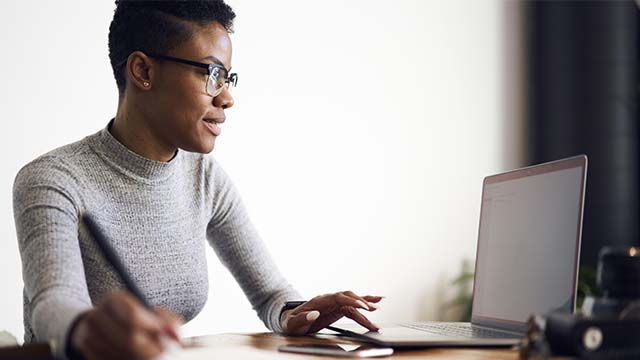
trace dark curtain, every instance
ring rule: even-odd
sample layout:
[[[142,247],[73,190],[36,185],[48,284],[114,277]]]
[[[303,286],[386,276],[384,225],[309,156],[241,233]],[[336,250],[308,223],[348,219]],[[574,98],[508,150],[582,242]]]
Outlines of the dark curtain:
[[[638,191],[639,146],[638,113],[638,32],[638,9],[633,1],[531,1],[526,4],[526,72],[528,139],[528,163],[533,164],[585,153],[589,159],[581,260],[583,265],[596,266],[598,250],[605,245],[638,245],[639,204]]]

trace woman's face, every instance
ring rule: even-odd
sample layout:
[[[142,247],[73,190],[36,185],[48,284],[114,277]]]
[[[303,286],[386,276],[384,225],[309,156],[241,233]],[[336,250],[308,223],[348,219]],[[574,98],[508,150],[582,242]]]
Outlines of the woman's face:
[[[206,91],[207,74],[205,69],[168,61],[155,60],[152,86],[145,100],[147,117],[151,123],[151,132],[168,148],[179,148],[189,152],[208,153],[213,150],[216,137],[220,135],[220,124],[226,120],[224,110],[233,106],[233,99],[228,89],[224,88],[220,94],[215,97],[208,95]],[[232,47],[228,32],[218,23],[212,23],[203,27],[198,27],[193,37],[165,55],[208,64],[214,63],[224,66],[228,71],[231,67]]]

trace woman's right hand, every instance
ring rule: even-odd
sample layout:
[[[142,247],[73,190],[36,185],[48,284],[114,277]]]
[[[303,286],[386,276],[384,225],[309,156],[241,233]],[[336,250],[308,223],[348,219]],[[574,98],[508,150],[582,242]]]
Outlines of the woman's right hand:
[[[128,293],[124,291],[117,291],[110,294],[97,306],[83,314],[74,329],[70,337],[71,347],[77,352],[81,354],[88,360],[117,359],[152,359],[157,357],[165,350],[167,337],[180,342],[176,329],[182,324],[182,320],[176,315],[164,309],[150,311]]]

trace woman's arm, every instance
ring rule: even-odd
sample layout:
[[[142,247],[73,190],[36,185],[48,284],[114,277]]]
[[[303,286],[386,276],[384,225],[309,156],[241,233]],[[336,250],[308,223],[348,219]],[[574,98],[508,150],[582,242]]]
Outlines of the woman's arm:
[[[286,301],[298,300],[302,298],[284,278],[273,261],[265,246],[251,222],[240,197],[238,193],[227,175],[217,162],[212,162],[211,167],[211,180],[213,195],[213,213],[207,227],[207,238],[220,260],[229,270],[239,284],[260,318],[269,329],[276,332],[281,332],[280,313]]]
[[[78,217],[84,207],[79,205],[81,201],[78,173],[55,157],[45,157],[32,162],[20,171],[14,183],[14,212],[20,251],[22,257],[26,304],[25,309],[25,322],[34,335],[29,341],[51,343],[55,357],[65,359],[70,356],[82,354],[87,359],[154,359],[165,349],[164,335],[168,334],[176,339],[175,329],[182,321],[165,309],[148,310],[133,297],[124,291],[110,292],[93,307],[87,286],[78,237]]]
[[[207,237],[221,260],[237,280],[262,320],[273,331],[299,335],[318,331],[343,317],[348,317],[371,331],[377,331],[378,327],[357,310],[374,311],[378,309],[377,303],[381,301],[382,297],[369,295],[361,297],[351,291],[347,291],[317,296],[294,309],[280,313],[286,301],[299,300],[300,296],[286,281],[277,269],[255,229],[251,223],[239,195],[226,174],[217,163],[213,162],[213,171],[214,197],[213,216],[207,227]]]
[[[25,310],[25,321],[31,328],[35,337],[32,341],[51,342],[56,356],[65,357],[64,348],[67,341],[67,332],[76,317],[91,307],[91,301],[88,293],[78,239],[77,211],[77,197],[73,194],[73,172],[58,159],[53,157],[41,157],[24,167],[18,174],[14,182],[13,195],[14,218],[22,263],[25,296],[27,303]]]

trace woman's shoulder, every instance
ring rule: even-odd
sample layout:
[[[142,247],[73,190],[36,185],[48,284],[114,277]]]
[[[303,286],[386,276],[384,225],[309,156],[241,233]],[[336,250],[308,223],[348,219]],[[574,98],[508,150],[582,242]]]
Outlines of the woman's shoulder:
[[[14,183],[14,187],[21,184],[46,183],[55,183],[64,181],[70,177],[74,178],[77,174],[78,165],[89,161],[90,149],[87,144],[87,138],[59,147],[39,156],[22,167],[17,174]]]

